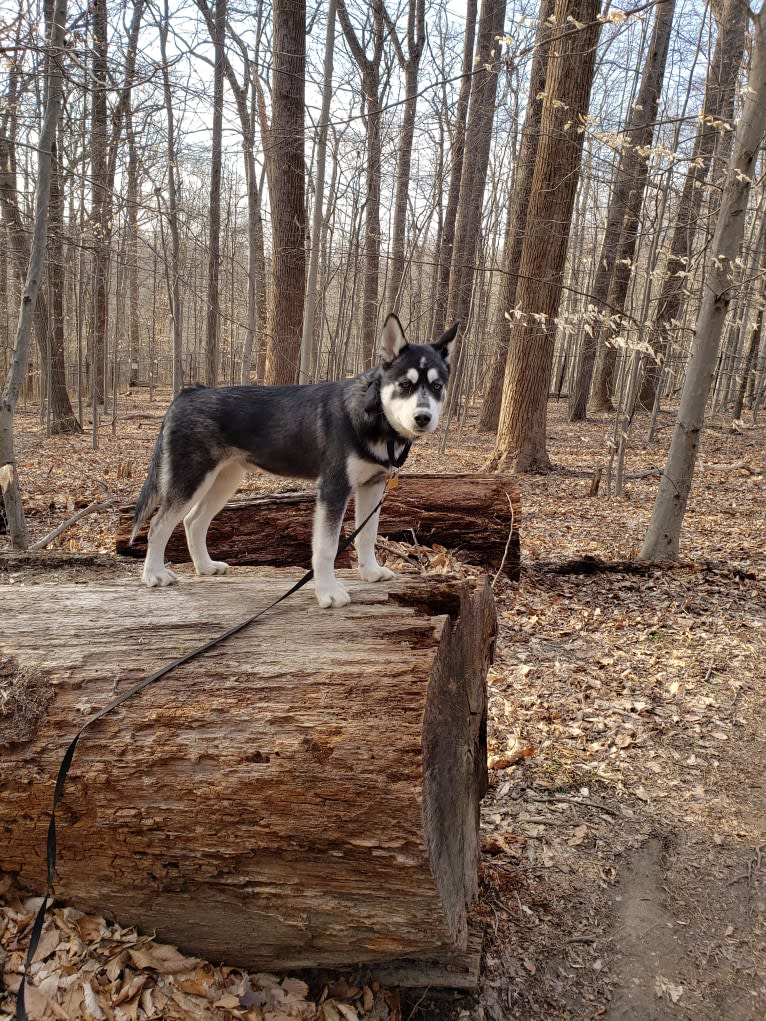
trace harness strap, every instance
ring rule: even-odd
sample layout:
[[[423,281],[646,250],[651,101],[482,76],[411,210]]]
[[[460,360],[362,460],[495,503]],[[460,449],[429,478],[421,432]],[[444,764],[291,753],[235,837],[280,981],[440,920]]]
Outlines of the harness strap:
[[[395,452],[395,440],[389,439],[387,446],[387,451],[389,462],[389,466],[397,471],[403,466],[409,454],[412,445],[412,441],[407,441],[398,457]]]
[[[314,576],[314,569],[310,569],[285,592],[268,605],[216,637],[171,662],[126,690],[85,722],[78,730],[64,753],[56,779],[47,834],[47,869],[46,892],[33,924],[28,951],[16,1000],[16,1021],[27,1021],[25,1006],[25,986],[40,940],[49,902],[53,899],[52,891],[57,855],[56,809],[63,796],[65,785],[79,739],[91,727],[125,702],[178,667],[200,656],[241,631],[306,585]],[[411,444],[406,444],[405,449],[398,457],[394,456],[393,441],[389,441],[389,458],[394,469],[387,482],[381,499],[361,524],[339,543],[336,556],[344,552],[351,544],[382,506],[388,494],[398,483],[398,470],[406,459]]]

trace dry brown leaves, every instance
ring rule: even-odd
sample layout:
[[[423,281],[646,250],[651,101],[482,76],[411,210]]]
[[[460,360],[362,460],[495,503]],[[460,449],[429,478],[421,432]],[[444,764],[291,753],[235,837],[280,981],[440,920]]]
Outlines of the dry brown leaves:
[[[383,990],[376,984],[356,986],[342,979],[323,987],[315,999],[310,996],[309,986],[301,979],[262,973],[250,974],[231,967],[216,967],[136,932],[69,908],[50,909],[24,998],[30,1021],[152,1021],[227,1021],[231,1019],[254,1021],[399,1021],[398,994]],[[41,899],[35,898],[23,902],[13,901],[0,908],[0,957],[6,994],[0,993],[0,1021],[10,1021],[15,1009],[15,997],[27,951],[29,931]]]
[[[761,721],[766,710],[766,503],[764,496],[766,428],[731,430],[726,420],[714,421],[704,434],[677,567],[570,573],[566,560],[587,555],[626,563],[636,556],[650,516],[673,419],[663,413],[658,443],[644,447],[645,417],[634,422],[626,492],[614,500],[587,497],[592,473],[600,466],[606,479],[610,418],[570,426],[562,403],[550,405],[549,450],[557,468],[548,476],[522,476],[522,580],[516,587],[497,582],[500,635],[489,687],[491,788],[483,807],[482,905],[488,925],[481,994],[471,1018],[579,1021],[603,1015],[619,992],[626,947],[617,922],[630,856],[652,836],[664,850],[657,882],[675,953],[651,972],[643,1016],[760,1019],[766,1015],[766,805],[761,776],[766,749]],[[154,418],[121,420],[117,438],[104,434],[99,452],[91,452],[89,438],[56,438],[41,444],[31,415],[21,442],[19,465],[35,539],[57,524],[69,510],[113,494],[132,501],[142,480],[166,398],[147,409]],[[86,951],[65,927],[40,972],[62,957],[70,970],[53,969],[84,997],[83,976],[95,993],[111,982],[104,969],[126,949],[113,933]],[[436,438],[414,449],[407,471],[481,471],[492,441],[467,430],[450,435],[443,458]],[[138,966],[129,953],[113,988],[129,1003],[148,992],[176,1003],[177,976]],[[53,547],[110,551],[117,513],[107,511],[81,521]],[[402,567],[427,573],[460,569],[449,551],[389,543],[385,552]],[[221,997],[266,992],[241,972],[195,964],[212,978],[204,1001],[209,1012]],[[334,998],[330,990],[324,1003],[305,1004],[325,1021],[365,1015],[364,996]],[[12,956],[24,945],[24,927],[7,919],[2,939]],[[275,977],[267,988],[296,996]],[[238,1007],[241,1016],[268,1006],[260,1003]],[[146,947],[133,933],[124,935],[132,947]],[[260,478],[247,488],[272,487]]]

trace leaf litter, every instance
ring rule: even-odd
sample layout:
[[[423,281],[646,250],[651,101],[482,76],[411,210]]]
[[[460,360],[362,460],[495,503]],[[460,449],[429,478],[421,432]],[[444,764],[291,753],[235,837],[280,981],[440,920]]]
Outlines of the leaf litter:
[[[766,713],[766,504],[764,497],[766,431],[762,426],[732,432],[722,418],[706,430],[684,528],[681,560],[673,567],[635,564],[664,460],[673,417],[663,414],[656,446],[633,436],[625,493],[611,500],[587,496],[593,471],[607,466],[611,421],[605,416],[571,426],[561,405],[550,405],[551,474],[518,478],[522,498],[522,578],[518,584],[496,583],[499,629],[496,660],[489,676],[490,790],[483,804],[480,915],[487,923],[481,985],[476,997],[457,1006],[420,996],[405,1017],[435,1019],[557,1021],[623,1016],[761,1021],[766,1014],[766,794],[760,772],[766,749],[760,721]],[[327,987],[312,1000],[282,976],[258,976],[194,961],[178,972],[153,966],[141,955],[163,954],[152,940],[89,916],[58,907],[52,915],[49,955],[35,964],[35,992],[54,1003],[48,1016],[126,1018],[223,1017],[344,1019],[399,1016],[396,995],[374,987]],[[163,400],[156,400],[152,423],[129,419],[93,453],[83,437],[57,437],[39,444],[31,418],[18,460],[34,537],[54,526],[68,510],[108,496],[133,500],[149,458]],[[444,458],[433,441],[414,451],[408,471],[480,471],[492,448],[491,438],[466,430],[450,437]],[[650,894],[658,915],[646,939],[631,939],[625,929],[625,905],[631,902],[631,863],[652,840],[660,849]],[[53,543],[53,549],[111,552],[118,512],[111,508],[82,520]],[[449,551],[387,542],[383,553],[402,570],[472,574]],[[0,918],[5,979],[12,991],[28,929],[29,906],[9,901]],[[60,998],[74,998],[88,1014],[61,1014]],[[281,487],[281,483],[254,477],[245,487],[256,492]],[[661,930],[662,963],[651,957],[652,935]],[[635,996],[632,1014],[624,1013],[626,993]]]

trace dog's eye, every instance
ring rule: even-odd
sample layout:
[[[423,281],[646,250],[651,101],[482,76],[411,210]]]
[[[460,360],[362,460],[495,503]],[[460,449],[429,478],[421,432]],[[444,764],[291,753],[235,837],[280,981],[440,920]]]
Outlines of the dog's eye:
[[[432,391],[436,394],[440,394],[444,388],[442,383],[438,381],[434,381],[431,385]]]
[[[414,389],[414,384],[409,380],[406,379],[399,382],[399,388],[403,394],[411,394]]]

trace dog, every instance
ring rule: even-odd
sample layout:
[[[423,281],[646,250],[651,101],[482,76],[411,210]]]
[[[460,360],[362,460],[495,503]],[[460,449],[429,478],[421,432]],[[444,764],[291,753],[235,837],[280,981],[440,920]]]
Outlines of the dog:
[[[272,386],[246,385],[218,388],[197,385],[182,390],[170,405],[162,423],[147,476],[137,502],[130,543],[153,511],[142,580],[149,587],[172,585],[178,578],[164,564],[165,547],[176,525],[183,520],[190,553],[197,575],[225,574],[228,564],[210,558],[205,538],[211,521],[236,491],[246,469],[253,466],[273,474],[317,481],[317,498],[313,524],[312,555],[315,594],[320,607],[341,607],[351,602],[349,592],[335,577],[334,566],[342,523],[349,500],[354,495],[356,524],[361,525],[381,500],[392,466],[399,466],[414,439],[437,429],[444,404],[458,322],[432,344],[409,344],[397,315],[389,314],[382,329],[379,348],[380,362],[376,367],[347,380],[303,385]],[[380,508],[355,539],[359,574],[366,583],[392,579],[393,572],[376,561],[375,546]]]

